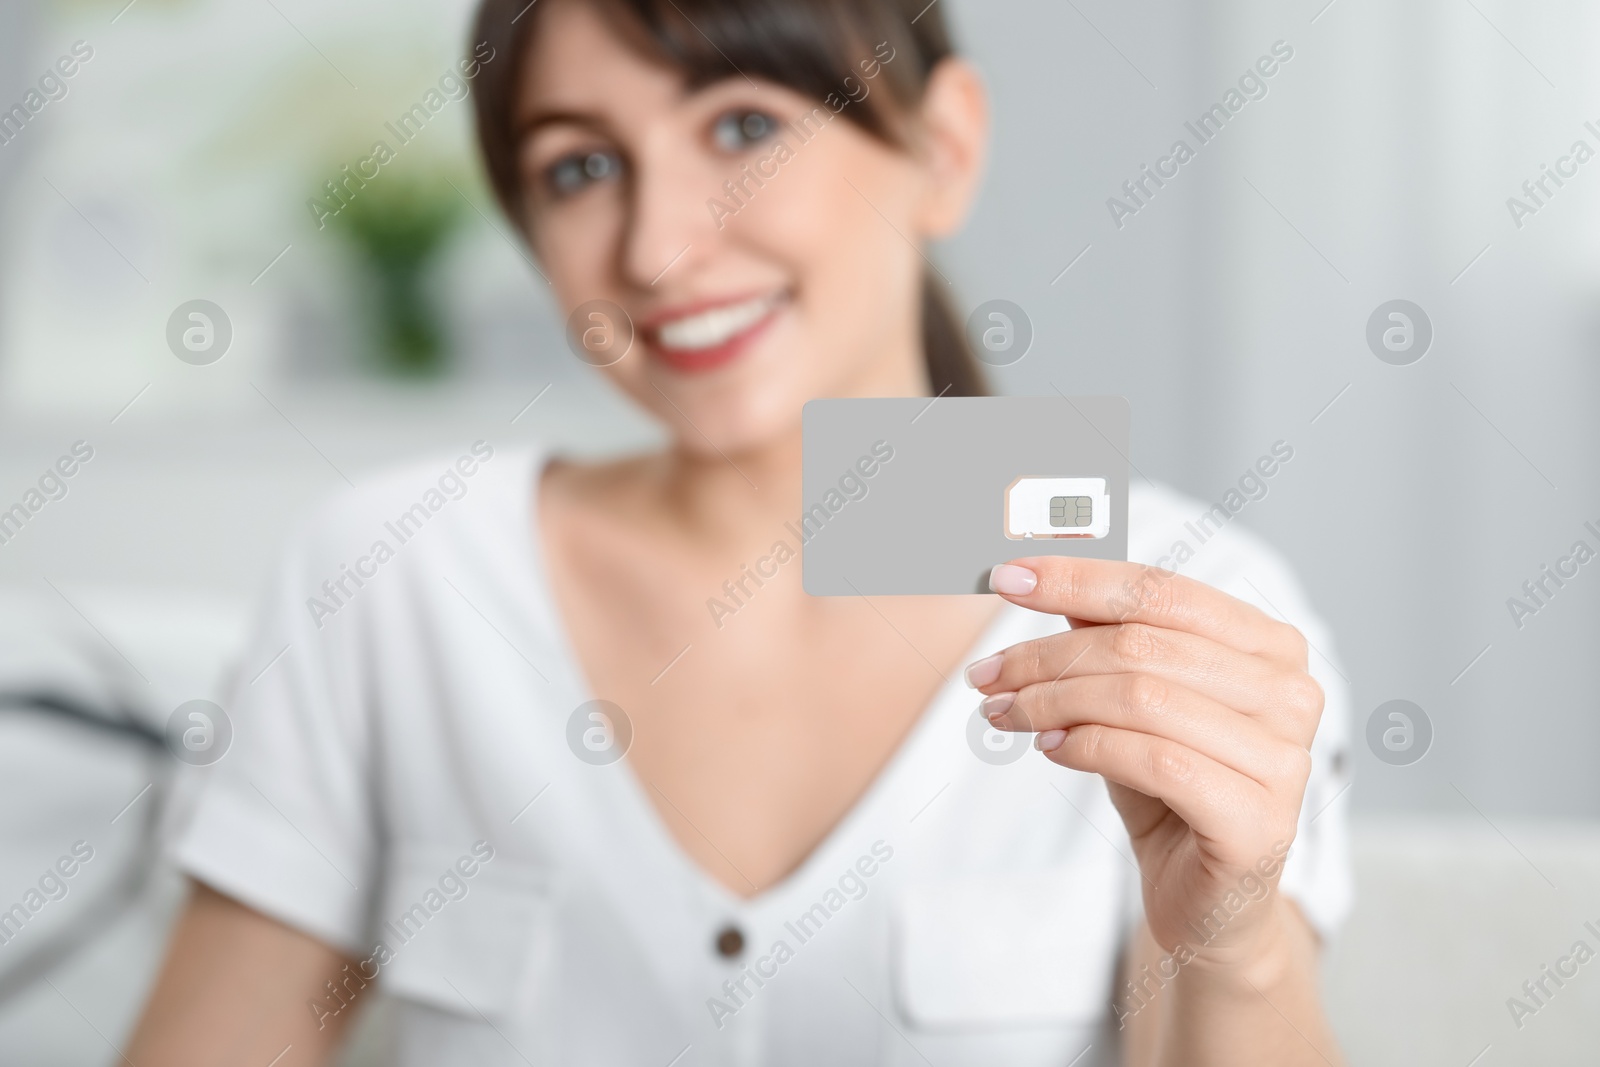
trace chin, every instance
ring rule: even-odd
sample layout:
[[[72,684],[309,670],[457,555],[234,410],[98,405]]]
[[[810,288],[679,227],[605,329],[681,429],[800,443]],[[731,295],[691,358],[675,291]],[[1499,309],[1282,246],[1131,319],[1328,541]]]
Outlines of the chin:
[[[661,395],[650,389],[650,407],[676,437],[680,449],[693,455],[715,457],[761,452],[792,442],[800,432],[802,406],[816,394],[768,380],[756,383],[729,382],[723,389],[694,390],[693,397],[680,397],[662,385],[676,406],[663,403]]]
[[[719,457],[761,451],[790,442],[800,433],[802,405],[818,396],[837,395],[816,372],[819,368],[804,353],[811,347],[800,342],[791,323],[780,322],[731,359],[724,359],[716,368],[683,367],[695,354],[672,353],[673,359],[663,359],[649,347],[626,381],[617,382],[633,399],[655,415],[677,439],[680,450],[698,456]]]

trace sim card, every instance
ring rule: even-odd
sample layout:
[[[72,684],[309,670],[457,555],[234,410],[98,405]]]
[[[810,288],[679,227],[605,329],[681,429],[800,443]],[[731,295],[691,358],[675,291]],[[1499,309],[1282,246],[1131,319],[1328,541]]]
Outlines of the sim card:
[[[1104,478],[1070,478],[1022,477],[1007,488],[1005,517],[1006,537],[1014,539],[1076,537],[1106,537],[1110,532],[1109,499]]]
[[[1130,408],[1121,396],[1057,397],[863,398],[813,400],[804,406],[801,515],[786,525],[789,541],[799,542],[805,591],[814,595],[875,595],[985,593],[991,567],[1019,557],[1055,554],[1126,560]]]

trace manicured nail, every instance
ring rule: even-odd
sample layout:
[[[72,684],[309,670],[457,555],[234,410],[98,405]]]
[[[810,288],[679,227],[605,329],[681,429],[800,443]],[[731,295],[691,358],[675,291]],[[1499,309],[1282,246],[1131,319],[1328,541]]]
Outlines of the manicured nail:
[[[992,721],[1006,712],[1013,706],[1016,696],[1015,692],[1005,692],[986,697],[980,704],[980,711],[986,719]]]
[[[1039,750],[1047,753],[1056,749],[1064,742],[1066,735],[1066,730],[1049,730],[1037,734],[1035,738],[1035,747]]]
[[[993,592],[1011,595],[1025,595],[1031,593],[1037,585],[1037,574],[1026,568],[1009,564],[1002,564],[994,567],[991,572],[989,582],[990,588]]]
[[[966,684],[971,688],[976,689],[991,684],[999,678],[1001,672],[1002,654],[994,654],[975,662],[966,668],[965,675]]]

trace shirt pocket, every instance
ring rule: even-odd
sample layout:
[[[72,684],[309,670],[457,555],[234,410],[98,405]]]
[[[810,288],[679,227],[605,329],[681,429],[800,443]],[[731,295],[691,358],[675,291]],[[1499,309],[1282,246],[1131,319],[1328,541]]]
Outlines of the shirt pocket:
[[[898,1007],[910,1025],[927,1032],[998,1031],[1031,1028],[1047,1032],[1096,1027],[1109,1016],[1121,938],[1121,883],[1095,868],[1057,868],[1034,871],[941,879],[907,887],[898,900],[892,925],[893,977]]]
[[[472,853],[413,846],[397,850],[387,870],[374,937],[390,949],[390,959],[380,967],[381,983],[389,995],[473,1018],[535,1013],[548,997],[552,970],[554,922],[548,871],[498,855],[486,862]],[[471,876],[462,873],[476,866]]]

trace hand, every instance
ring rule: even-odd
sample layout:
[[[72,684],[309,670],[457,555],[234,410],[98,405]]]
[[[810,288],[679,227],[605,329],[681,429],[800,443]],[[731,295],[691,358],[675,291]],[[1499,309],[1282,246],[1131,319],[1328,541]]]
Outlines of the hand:
[[[1055,556],[1020,559],[993,569],[991,587],[1014,604],[1068,617],[1073,630],[1011,646],[968,667],[967,682],[986,695],[982,709],[996,730],[1039,731],[1035,745],[1061,766],[1102,775],[1129,834],[1142,875],[1145,917],[1156,940],[1167,950],[1205,938],[1207,958],[1249,961],[1274,937],[1277,908],[1251,904],[1219,923],[1215,908],[1261,885],[1274,905],[1282,858],[1292,840],[1311,766],[1310,748],[1324,705],[1323,691],[1307,672],[1307,643],[1297,629],[1203,583],[1141,564]]]

